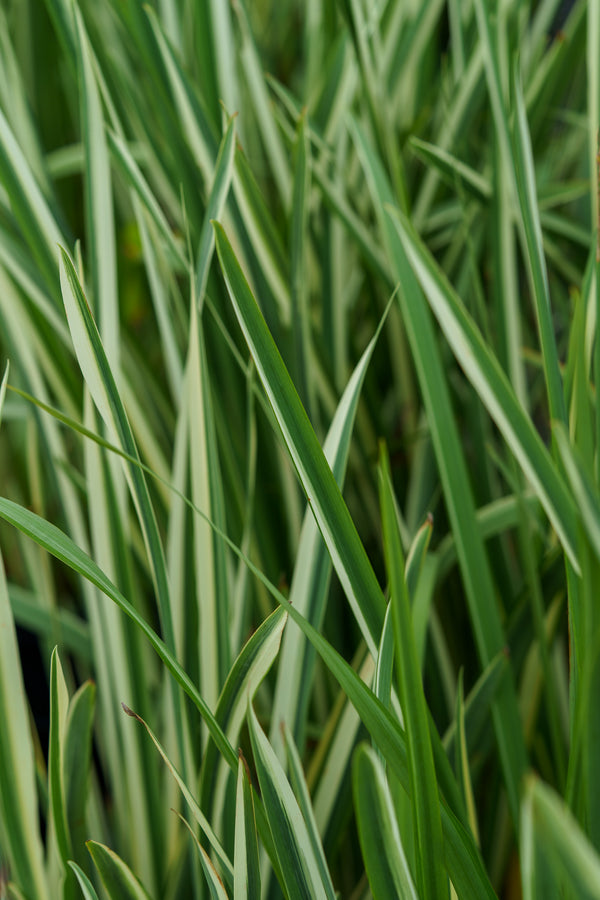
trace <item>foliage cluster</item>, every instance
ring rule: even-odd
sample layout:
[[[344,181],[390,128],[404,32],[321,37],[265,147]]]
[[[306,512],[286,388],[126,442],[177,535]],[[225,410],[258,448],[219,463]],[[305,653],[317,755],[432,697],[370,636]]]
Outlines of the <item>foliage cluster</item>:
[[[0,745],[0,896],[27,900],[214,897],[384,898],[600,898],[600,611],[600,396],[597,138],[600,108],[600,6],[597,1],[322,0],[155,0],[12,0],[0,8],[0,351],[6,368],[1,388]],[[17,635],[35,635],[47,681],[48,724],[32,716],[31,657],[20,653]]]

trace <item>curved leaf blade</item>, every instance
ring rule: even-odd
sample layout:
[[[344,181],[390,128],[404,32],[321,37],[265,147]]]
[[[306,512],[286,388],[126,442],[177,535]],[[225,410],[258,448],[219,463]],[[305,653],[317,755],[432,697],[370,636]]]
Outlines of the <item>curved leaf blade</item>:
[[[88,841],[87,846],[110,900],[151,900],[150,896],[141,883],[126,864],[116,853],[106,846],[96,841]]]
[[[394,772],[406,792],[410,794],[410,782],[405,735],[396,718],[377,698],[352,668],[322,636],[319,632],[285,601],[279,601],[285,603],[290,617],[299,626],[315,648],[354,706],[386,762]],[[440,807],[444,840],[444,853],[448,874],[461,900],[492,900],[496,896],[492,888],[473,838],[450,810],[446,802],[442,801]]]
[[[84,900],[98,900],[98,896],[90,880],[77,863],[69,861],[68,865],[74,873],[76,877],[82,892]]]
[[[57,650],[55,646],[51,659],[50,682],[50,723],[48,769],[49,791],[49,804],[60,858],[65,867],[72,854],[70,833],[68,822],[64,773],[64,758],[69,696]]]
[[[310,796],[298,752],[289,729],[282,725],[289,768],[291,783],[294,793],[306,824],[313,851],[320,873],[322,881],[326,888],[330,898],[335,898],[336,894],[331,879],[321,841]]]
[[[85,178],[87,228],[93,283],[93,292],[100,328],[109,356],[114,362],[118,357],[119,331],[116,250],[110,164],[101,101],[94,69],[94,59],[79,8],[74,7],[76,48],[80,85],[80,104],[85,160],[84,172]]]
[[[44,864],[43,846],[40,834],[34,760],[34,749],[28,717],[28,706],[24,686],[15,626],[9,599],[3,560],[0,555],[0,714],[3,726],[0,730],[0,816],[6,841],[3,851],[16,880],[33,900],[48,900],[49,895]]]
[[[251,705],[249,711],[249,728],[261,792],[276,851],[279,861],[287,895],[292,900],[325,900],[332,897],[322,879],[305,821],[280,763],[260,726]]]
[[[85,812],[88,795],[90,768],[92,753],[92,737],[94,721],[96,686],[94,682],[88,680],[79,688],[70,700],[65,732],[63,760],[63,779],[65,787],[65,805],[68,825],[72,843],[74,859],[79,859],[83,854],[85,839]]]
[[[396,896],[402,900],[417,900],[418,896],[403,848],[390,792],[380,760],[376,753],[366,745],[362,744],[356,750],[353,764],[352,781],[359,836],[369,882],[375,900],[384,900]]]
[[[522,811],[522,825],[521,850],[523,877],[524,900],[542,900],[551,889],[559,897],[564,889],[572,896],[586,900],[598,900],[600,896],[600,858],[568,808],[555,792],[532,774],[527,780]]]
[[[489,562],[477,523],[474,499],[463,449],[452,409],[449,386],[439,350],[431,314],[392,218],[386,207],[394,202],[394,197],[381,161],[356,122],[352,124],[355,142],[372,195],[382,237],[394,276],[399,284],[398,298],[426,410],[446,505],[455,542],[471,620],[481,663],[484,667],[507,643],[499,611],[495,603],[490,603],[489,598],[494,596],[494,583]],[[520,785],[526,764],[526,752],[522,736],[514,683],[507,672],[492,712],[496,735],[513,821],[518,822]]]
[[[129,421],[101,340],[74,267],[67,253],[61,249],[60,279],[66,313],[77,357],[86,383],[102,417],[121,448],[130,456],[137,460],[139,456]],[[174,651],[174,632],[170,607],[167,575],[164,554],[156,520],[143,472],[137,465],[128,465],[125,470],[140,519],[155,584],[162,627],[164,631],[167,645]]]
[[[237,767],[237,756],[193,682],[164,643],[94,561],[71,540],[64,532],[27,509],[5,498],[0,498],[0,516],[28,536],[54,556],[96,586],[132,619],[145,636],[157,654],[198,709],[220,751],[228,761],[232,768]]]
[[[257,833],[253,799],[249,773],[246,762],[240,754],[238,765],[238,773],[236,799],[235,842],[234,859],[234,895],[237,900],[252,900],[261,896],[261,884]]]
[[[209,856],[204,849],[190,825],[178,812],[177,814],[189,832],[195,844],[199,854],[203,871],[209,887],[210,897],[214,900],[228,900],[228,896],[223,883]]]
[[[503,435],[509,448],[516,458],[540,500],[576,572],[580,572],[576,547],[576,512],[573,502],[559,473],[531,421],[518,401],[504,372],[486,344],[474,322],[445,276],[426,249],[411,223],[399,211],[390,208],[387,213],[397,231],[409,260],[415,271],[431,307],[457,360]]]
[[[283,760],[283,747],[280,724],[285,722],[290,729],[297,744],[301,746],[303,739],[303,718],[312,684],[312,665],[302,633],[297,629],[286,629],[282,643],[280,663],[274,697],[271,729],[269,738],[279,757]],[[289,602],[307,619],[319,629],[324,615],[331,570],[331,561],[314,517],[308,509],[303,522],[289,597]],[[369,343],[354,370],[339,402],[323,446],[324,455],[340,488],[344,481],[352,432],[360,394],[366,373],[387,315],[387,309],[375,334]]]
[[[233,868],[227,854],[209,822],[196,801],[192,792],[188,787],[151,728],[144,719],[128,707],[122,702],[122,707],[125,714],[135,719],[143,725],[163,760],[170,771],[189,807],[196,821],[204,833],[218,858],[225,874],[231,881],[233,874]]]
[[[312,510],[327,546],[337,573],[370,652],[375,657],[384,614],[385,604],[381,590],[343,498],[316,436],[229,241],[222,226],[215,221],[214,225],[218,255],[235,312],[273,409],[290,455]]]
[[[417,883],[422,897],[436,900],[448,895],[448,884],[443,865],[442,833],[438,792],[428,721],[428,715],[413,628],[409,596],[406,581],[402,546],[395,509],[388,454],[382,447],[379,468],[379,480],[385,560],[390,587],[395,649],[395,657],[408,751],[413,813],[417,852]]]

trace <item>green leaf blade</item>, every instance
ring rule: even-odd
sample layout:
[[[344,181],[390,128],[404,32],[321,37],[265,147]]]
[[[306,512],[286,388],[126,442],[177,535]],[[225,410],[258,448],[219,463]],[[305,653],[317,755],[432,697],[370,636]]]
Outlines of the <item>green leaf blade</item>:
[[[252,900],[261,896],[261,882],[259,860],[258,840],[252,792],[249,773],[244,758],[240,755],[238,766],[238,773],[236,797],[235,849],[234,854],[234,895],[237,900]]]
[[[578,571],[575,532],[575,509],[562,479],[534,427],[516,398],[505,375],[445,277],[433,261],[410,223],[397,210],[391,210],[390,215],[409,259],[422,284],[429,303],[458,361],[501,431],[511,451],[515,456],[533,487],[558,535],[572,565]]]
[[[379,481],[385,556],[390,587],[395,647],[395,656],[408,750],[417,852],[417,881],[420,895],[431,900],[448,896],[448,884],[443,865],[443,845],[437,785],[428,721],[428,712],[422,685],[421,672],[414,638],[410,602],[405,576],[403,553],[396,515],[388,456],[382,447],[379,468]]]
[[[292,900],[325,900],[331,896],[323,883],[305,822],[279,762],[256,718],[254,711],[249,707],[250,733],[262,796],[280,865],[287,895]]]
[[[291,457],[352,608],[371,653],[375,654],[384,611],[383,596],[340,492],[298,396],[223,229],[218,223],[214,223],[217,250],[232,302],[241,327],[266,390]]]
[[[55,647],[51,659],[50,684],[50,723],[48,768],[49,790],[49,802],[59,855],[64,867],[72,855],[70,832],[68,822],[64,773],[65,737],[69,700],[68,693],[57,649]]]
[[[4,726],[0,731],[0,816],[6,841],[3,851],[11,865],[14,878],[33,900],[48,900],[49,896],[39,824],[34,765],[34,749],[28,719],[28,711],[20,661],[15,627],[10,604],[3,561],[0,556],[0,712]]]
[[[87,841],[87,847],[110,900],[151,900],[150,896],[139,880],[125,863],[116,853],[106,846],[96,841]]]
[[[374,900],[386,900],[391,897],[397,897],[401,900],[417,900],[418,896],[403,849],[392,800],[379,758],[366,745],[360,745],[355,752],[353,767],[353,791],[362,851]]]

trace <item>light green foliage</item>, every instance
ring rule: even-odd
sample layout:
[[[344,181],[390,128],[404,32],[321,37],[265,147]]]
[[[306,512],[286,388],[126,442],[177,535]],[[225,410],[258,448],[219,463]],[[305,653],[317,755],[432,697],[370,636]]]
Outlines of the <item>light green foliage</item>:
[[[597,130],[600,119],[600,15],[597,1],[340,0],[336,3],[251,0],[12,0],[0,10],[0,459],[0,895],[21,900],[265,898],[564,898],[597,897],[600,874],[600,615],[600,339]],[[38,642],[40,663],[26,656],[25,632]]]

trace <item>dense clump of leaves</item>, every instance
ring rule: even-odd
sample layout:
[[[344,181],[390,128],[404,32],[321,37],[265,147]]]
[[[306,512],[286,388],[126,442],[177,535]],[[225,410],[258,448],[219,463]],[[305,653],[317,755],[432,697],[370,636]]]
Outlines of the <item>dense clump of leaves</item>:
[[[223,3],[171,0],[143,6],[132,0],[21,0],[0,12],[0,329],[3,486],[0,591],[0,895],[19,898],[340,897],[365,898],[599,897],[600,859],[597,584],[600,578],[598,179],[596,155],[600,105],[600,23],[596,4],[456,2]],[[18,640],[28,631],[39,643],[49,723],[30,715],[36,687]]]

